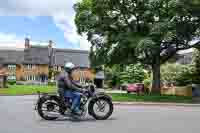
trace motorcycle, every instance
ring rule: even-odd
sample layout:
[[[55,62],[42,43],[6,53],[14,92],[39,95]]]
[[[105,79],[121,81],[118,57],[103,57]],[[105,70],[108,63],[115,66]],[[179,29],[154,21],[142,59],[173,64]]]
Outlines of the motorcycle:
[[[81,113],[78,117],[80,119],[85,117],[87,113],[91,116],[97,120],[105,120],[109,118],[112,115],[113,111],[113,105],[111,97],[103,92],[97,92],[95,85],[91,84],[83,88],[83,92],[81,94],[81,100],[80,109]],[[72,99],[65,97],[65,100],[63,105],[63,100],[58,96],[60,95],[53,95],[45,93],[41,94],[42,93],[38,92],[38,98],[37,102],[35,106],[35,111],[36,109],[39,115],[39,116],[46,120],[56,120],[60,115],[72,117],[76,117],[77,118],[77,116],[73,116],[75,115],[71,113]]]

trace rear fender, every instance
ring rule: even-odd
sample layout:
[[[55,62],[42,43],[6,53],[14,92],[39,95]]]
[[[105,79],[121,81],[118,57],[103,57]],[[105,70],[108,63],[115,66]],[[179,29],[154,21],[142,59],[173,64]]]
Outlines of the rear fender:
[[[40,102],[43,102],[49,99],[52,99],[58,101],[60,104],[60,100],[59,96],[55,95],[52,95],[45,94],[41,95],[37,101],[35,109],[37,110],[37,107]]]

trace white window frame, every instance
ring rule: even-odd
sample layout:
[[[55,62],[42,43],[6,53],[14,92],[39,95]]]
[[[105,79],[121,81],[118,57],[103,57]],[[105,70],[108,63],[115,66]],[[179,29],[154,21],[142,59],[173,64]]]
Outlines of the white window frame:
[[[8,80],[16,80],[16,75],[9,75],[8,78]]]
[[[7,66],[8,70],[16,70],[16,65],[10,64]]]
[[[26,64],[25,67],[26,69],[31,70],[33,69],[33,64]]]

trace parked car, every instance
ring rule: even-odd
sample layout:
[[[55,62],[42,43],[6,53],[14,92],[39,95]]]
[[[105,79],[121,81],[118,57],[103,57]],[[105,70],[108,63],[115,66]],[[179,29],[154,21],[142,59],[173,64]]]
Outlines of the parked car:
[[[127,89],[127,93],[136,92],[134,93],[140,94],[144,92],[144,84],[142,83],[137,83],[133,84],[128,84]]]

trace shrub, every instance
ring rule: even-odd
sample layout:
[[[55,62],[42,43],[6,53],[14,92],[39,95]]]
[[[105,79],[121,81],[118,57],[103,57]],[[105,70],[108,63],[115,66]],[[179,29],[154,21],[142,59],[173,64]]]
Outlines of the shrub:
[[[51,86],[56,86],[56,82],[48,82],[48,85]]]
[[[14,80],[9,80],[6,82],[10,85],[15,85],[16,83],[16,81]]]
[[[195,84],[200,84],[200,75],[199,77],[200,73],[200,50],[198,49],[194,49],[193,55],[192,56],[193,70],[192,82]]]
[[[144,87],[144,91],[145,93],[149,93],[150,92],[151,84],[152,80],[150,79],[146,79],[143,81]]]
[[[132,83],[141,83],[144,79],[148,77],[148,76],[145,72],[142,65],[140,64],[129,64],[131,65],[123,66],[119,65],[115,65],[111,67],[106,67],[105,70],[105,75],[106,79],[105,83],[108,84],[106,85],[112,88],[113,87],[118,87],[125,84]]]
[[[193,73],[193,67],[190,65],[173,64],[166,64],[162,66],[161,67],[161,78],[162,82],[169,83],[174,83],[179,86],[184,86],[192,83]]]
[[[151,82],[153,82],[149,79],[145,79],[143,82],[145,88],[150,88]]]
[[[177,75],[182,68],[182,65],[178,64],[163,64],[165,65],[161,66],[161,78],[162,82],[164,82],[171,83],[176,81],[177,77]]]
[[[192,74],[191,67],[188,65],[186,65],[182,67],[182,70],[181,68],[177,74],[177,76],[175,80],[176,80],[176,85],[181,86],[185,86],[191,84],[192,84],[193,72]]]

